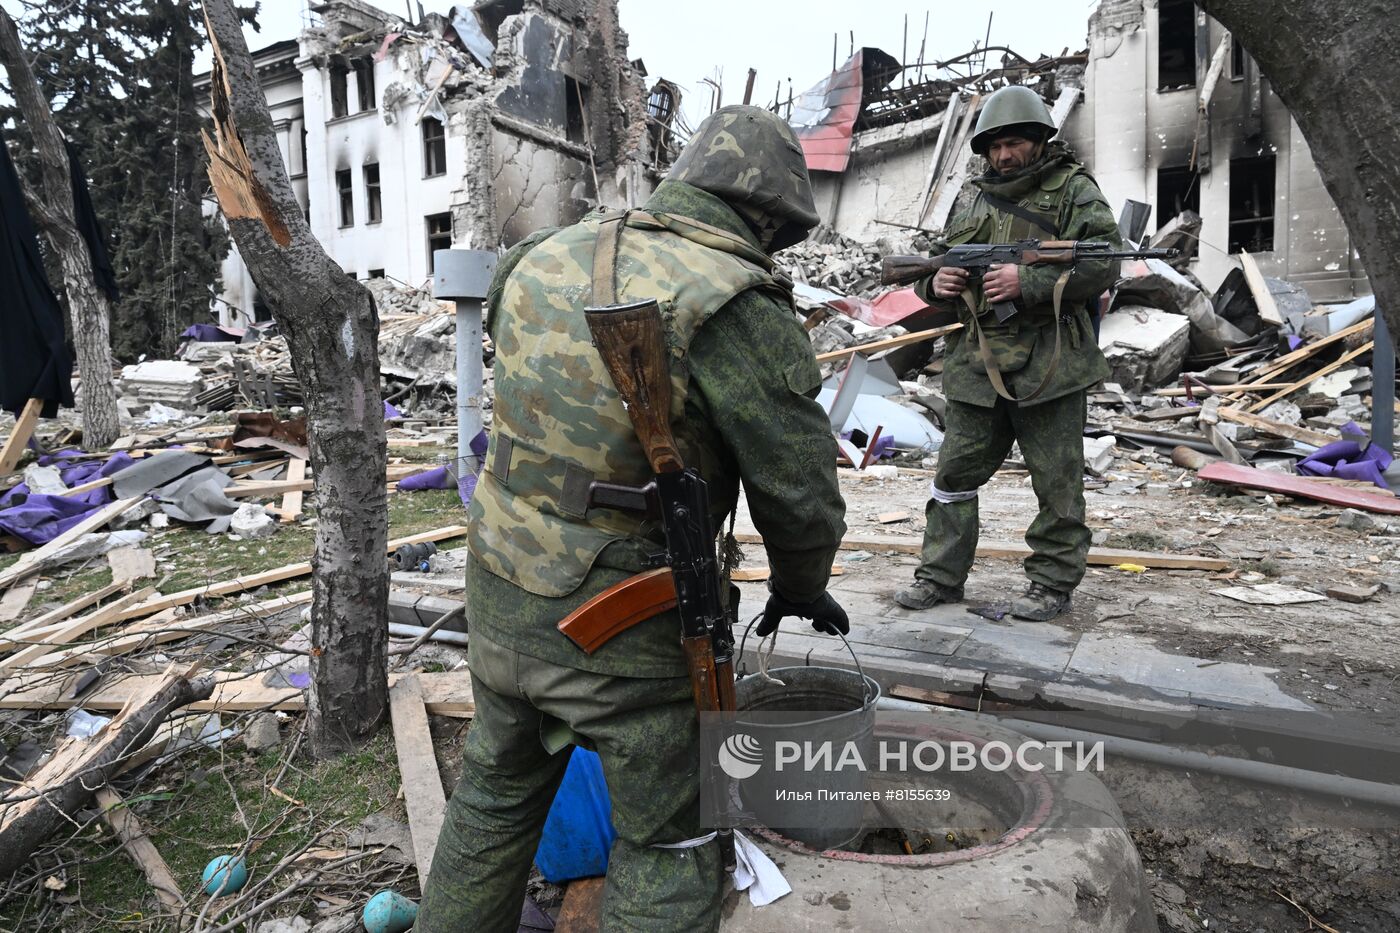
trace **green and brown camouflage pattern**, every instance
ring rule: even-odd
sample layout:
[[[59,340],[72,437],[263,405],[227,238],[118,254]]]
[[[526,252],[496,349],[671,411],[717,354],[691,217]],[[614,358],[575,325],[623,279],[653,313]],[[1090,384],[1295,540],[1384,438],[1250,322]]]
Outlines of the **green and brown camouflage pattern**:
[[[567,596],[581,584],[598,553],[610,542],[643,535],[641,519],[612,509],[569,515],[561,509],[567,469],[571,466],[600,481],[641,485],[652,473],[621,400],[590,337],[582,309],[591,304],[593,256],[601,221],[595,216],[546,238],[522,257],[504,283],[492,319],[496,347],[493,422],[486,467],[469,511],[469,549],[490,571],[539,596]],[[773,275],[740,257],[701,245],[669,231],[641,228],[629,222],[619,241],[616,279],[619,304],[654,298],[660,307],[672,360],[672,419],[686,459],[682,416],[689,389],[686,355],[692,337],[708,318],[741,292],[756,288],[779,289]],[[498,451],[506,437],[511,449],[508,468]]]
[[[1003,243],[1029,238],[1101,241],[1122,249],[1117,223],[1098,186],[1063,142],[1051,141],[1042,159],[1018,173],[1003,177],[991,169],[971,182],[979,190],[1017,204],[1041,219],[1055,235],[980,198],[947,225],[946,247],[970,242]],[[1041,383],[1049,369],[1055,340],[1053,289],[1067,265],[1045,264],[1019,267],[1022,296],[1016,303],[1021,312],[1004,324],[997,324],[976,280],[968,286],[992,355],[1012,394],[1025,397]],[[1052,377],[1041,394],[1026,405],[1037,405],[1088,387],[1107,377],[1110,370],[1095,338],[1087,306],[1112,285],[1119,265],[1117,261],[1099,260],[1076,264],[1065,288],[1061,308],[1061,355]],[[947,338],[943,386],[948,399],[990,408],[998,398],[986,373],[976,341],[964,330]],[[931,276],[916,284],[916,292],[934,307],[954,311],[965,324],[970,323],[966,306],[960,299],[950,302],[933,297]]]
[[[794,131],[781,117],[761,107],[734,105],[721,108],[704,120],[667,175],[667,180],[683,182],[716,195],[731,205],[748,205],[779,221],[779,230],[768,247],[773,252],[800,242],[819,221],[803,150]]]
[[[1083,391],[1031,406],[1019,406],[1000,398],[989,408],[948,400],[945,416],[945,440],[939,451],[935,485],[948,493],[978,490],[996,473],[1016,441],[1028,468],[1040,509],[1024,536],[1033,553],[1022,563],[1028,578],[1064,592],[1072,591],[1083,578],[1091,533],[1085,522],[1082,439],[1086,413],[1086,395]],[[973,563],[979,535],[978,498],[948,503],[928,499],[921,562],[915,573],[916,579],[948,587],[962,587]]]

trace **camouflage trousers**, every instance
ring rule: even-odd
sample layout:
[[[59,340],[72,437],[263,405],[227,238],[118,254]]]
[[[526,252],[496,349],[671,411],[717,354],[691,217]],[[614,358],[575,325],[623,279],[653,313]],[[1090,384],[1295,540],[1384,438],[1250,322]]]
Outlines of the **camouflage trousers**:
[[[469,650],[476,713],[465,743],[463,772],[448,805],[414,933],[515,933],[528,877],[547,815],[574,743],[598,752],[609,789],[618,837],[611,848],[602,908],[602,931],[712,931],[718,929],[722,873],[716,844],[684,849],[654,848],[699,836],[698,726],[688,678],[632,678],[591,673],[540,660],[473,634]]]
[[[951,494],[976,491],[991,478],[1010,452],[1013,442],[1018,442],[1040,507],[1024,538],[1033,551],[1023,564],[1027,578],[1062,591],[1073,590],[1083,578],[1091,534],[1085,523],[1082,438],[1086,417],[1086,392],[1078,391],[1053,400],[1023,407],[1000,398],[989,408],[949,400],[946,407],[944,443],[941,447],[934,486]],[[978,497],[955,501],[928,500],[921,562],[915,578],[950,587],[962,587],[973,563],[979,535]]]

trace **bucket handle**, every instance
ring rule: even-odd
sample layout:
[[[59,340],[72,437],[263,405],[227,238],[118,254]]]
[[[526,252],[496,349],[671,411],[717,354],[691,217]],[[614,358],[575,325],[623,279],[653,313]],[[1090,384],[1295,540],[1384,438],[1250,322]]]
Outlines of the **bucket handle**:
[[[852,657],[862,682],[862,690],[868,703],[871,699],[868,679],[856,653],[843,633],[836,631],[835,633],[841,640],[843,644]],[[740,642],[738,654],[740,661],[739,677],[750,676],[747,672],[743,662],[744,650],[748,635],[762,615],[761,611],[753,617],[745,627]],[[810,654],[807,659],[806,666],[810,666]]]

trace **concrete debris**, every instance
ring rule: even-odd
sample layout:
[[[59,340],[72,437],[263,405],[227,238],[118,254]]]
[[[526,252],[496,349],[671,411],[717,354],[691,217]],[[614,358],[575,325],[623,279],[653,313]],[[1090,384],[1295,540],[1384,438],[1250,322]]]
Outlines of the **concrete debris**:
[[[56,467],[32,464],[24,469],[23,480],[28,487],[29,495],[62,495],[68,490],[61,477],[60,472]]]
[[[1084,459],[1085,472],[1097,477],[1104,476],[1109,470],[1115,460],[1114,449],[1118,439],[1112,435],[1105,435],[1097,438],[1083,437]]]
[[[1120,305],[1102,319],[1098,342],[1109,362],[1115,382],[1134,392],[1163,385],[1179,376],[1186,355],[1191,328],[1189,319],[1182,315],[1148,307]]]
[[[158,402],[178,408],[187,409],[194,407],[196,396],[205,389],[201,369],[183,362],[174,360],[154,360],[123,367],[119,383],[123,396],[147,404]]]
[[[230,519],[228,528],[229,532],[243,538],[256,539],[270,537],[278,531],[278,521],[268,514],[263,506],[255,503],[244,503],[238,507]]]
[[[880,263],[883,256],[892,254],[895,250],[873,243],[865,244],[836,233],[829,228],[819,227],[808,239],[797,245],[775,254],[774,258],[778,265],[792,277],[793,281],[830,290],[844,296],[871,298],[885,290],[880,284]]]
[[[1368,532],[1376,530],[1380,523],[1369,513],[1349,508],[1343,510],[1336,520],[1336,527],[1350,529],[1362,532]]]
[[[271,712],[263,712],[254,715],[247,722],[241,736],[241,741],[248,751],[256,753],[277,747],[281,741],[279,722],[276,714]]]

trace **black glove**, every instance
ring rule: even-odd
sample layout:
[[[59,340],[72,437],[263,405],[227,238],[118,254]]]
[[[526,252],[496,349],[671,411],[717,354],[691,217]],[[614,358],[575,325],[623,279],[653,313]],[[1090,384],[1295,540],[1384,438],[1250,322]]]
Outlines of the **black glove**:
[[[765,607],[762,620],[754,632],[760,639],[775,631],[783,618],[793,616],[811,620],[814,630],[824,634],[848,634],[850,626],[846,612],[828,592],[809,602],[797,603],[787,599],[777,592],[770,584],[770,596]]]

